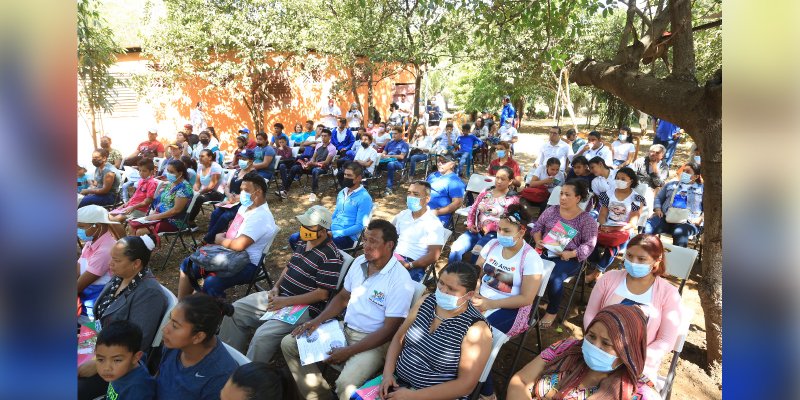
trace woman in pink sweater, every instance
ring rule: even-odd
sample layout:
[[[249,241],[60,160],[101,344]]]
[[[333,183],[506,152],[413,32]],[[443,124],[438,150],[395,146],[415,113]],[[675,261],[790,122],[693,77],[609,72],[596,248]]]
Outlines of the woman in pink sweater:
[[[678,332],[680,320],[680,296],[676,287],[661,276],[665,274],[664,248],[657,235],[641,234],[630,240],[626,251],[624,263],[625,269],[609,271],[600,278],[592,291],[584,317],[584,327],[588,326],[600,310],[614,304],[622,304],[640,307],[648,317],[647,330],[647,354],[644,372],[651,380],[656,381],[658,369],[664,355],[673,348]]]

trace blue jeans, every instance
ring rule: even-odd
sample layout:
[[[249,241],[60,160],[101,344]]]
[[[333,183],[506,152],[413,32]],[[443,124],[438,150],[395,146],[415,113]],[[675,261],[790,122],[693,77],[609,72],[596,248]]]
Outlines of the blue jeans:
[[[79,208],[89,205],[98,205],[103,206],[115,204],[114,203],[116,199],[116,195],[112,192],[104,195],[92,194],[87,195],[83,197],[78,207]]]
[[[259,169],[255,171],[267,181],[271,180],[274,175],[274,171],[270,171],[266,169]]]
[[[394,179],[395,171],[403,169],[403,161],[392,160],[385,163],[379,164],[379,168],[382,167],[387,170],[387,189],[393,189],[394,183]]]
[[[351,237],[347,236],[343,236],[341,237],[335,237],[332,239],[337,248],[342,250],[351,248],[355,243]],[[294,252],[300,252],[304,250],[299,246],[304,246],[305,242],[300,240],[299,231],[289,236],[288,242],[290,246]]]
[[[289,172],[288,177],[282,179],[283,181],[283,190],[288,191],[296,176],[299,176],[305,174],[312,174],[312,192],[318,192],[319,175],[327,172],[329,168],[314,167],[310,170],[303,169],[298,163],[291,168]]]
[[[678,139],[674,139],[670,138],[669,140],[665,141],[658,138],[654,138],[653,144],[661,144],[666,148],[666,152],[664,156],[664,159],[668,167],[670,166],[675,152],[678,145],[682,137],[681,135]]]
[[[215,241],[215,237],[218,233],[225,232],[238,211],[240,204],[229,208],[216,207],[211,214],[209,222],[209,226],[207,234],[202,238],[206,243],[213,244]]]
[[[458,175],[463,176],[461,173],[462,167],[465,168],[466,175],[469,177],[471,170],[472,151],[458,151],[453,154],[459,159],[458,170]]]
[[[688,223],[672,224],[674,223],[667,223],[664,218],[660,218],[656,215],[654,215],[645,223],[645,233],[652,234],[668,233],[672,236],[674,245],[682,247],[688,247],[688,242],[690,237],[699,234],[700,230],[698,226]]]
[[[580,270],[581,263],[575,258],[565,261],[558,257],[554,258],[544,258],[554,262],[555,266],[551,274],[546,290],[548,298],[548,304],[545,312],[551,314],[557,314],[563,294],[563,281],[569,277],[576,275]]]
[[[226,297],[225,292],[226,289],[240,284],[249,284],[257,270],[258,266],[250,263],[234,276],[230,277],[207,276],[204,278],[203,287],[198,290],[208,294],[213,297],[218,297],[222,298]],[[187,270],[189,267],[189,258],[187,257],[182,262],[180,266],[181,271],[188,275],[193,286],[197,283],[190,276],[200,277],[200,268],[197,264],[192,264],[192,272],[188,274]],[[196,291],[199,288],[195,287]]]
[[[419,162],[427,160],[429,156],[427,153],[419,153],[411,156],[410,157],[410,175],[412,178],[415,174],[416,168],[416,164]]]
[[[471,251],[474,246],[478,245],[483,246],[491,240],[496,238],[497,236],[496,232],[490,232],[484,235],[480,233],[475,233],[468,231],[466,231],[458,237],[452,244],[450,253],[448,258],[449,262],[460,261],[467,252]],[[473,263],[477,260],[478,255],[473,254],[470,261]]]

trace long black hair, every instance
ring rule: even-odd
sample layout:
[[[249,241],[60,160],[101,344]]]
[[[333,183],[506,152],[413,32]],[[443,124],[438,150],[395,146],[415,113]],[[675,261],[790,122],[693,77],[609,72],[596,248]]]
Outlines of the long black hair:
[[[204,332],[206,336],[204,343],[208,343],[216,334],[222,321],[224,316],[232,316],[234,311],[233,306],[221,299],[210,296],[204,293],[196,293],[180,300],[179,304],[183,309],[186,321],[192,325],[192,333]]]

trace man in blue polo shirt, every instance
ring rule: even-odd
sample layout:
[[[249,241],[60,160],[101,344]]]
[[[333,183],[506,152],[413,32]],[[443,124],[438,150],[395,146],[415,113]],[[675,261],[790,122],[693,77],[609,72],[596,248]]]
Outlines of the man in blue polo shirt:
[[[465,193],[465,185],[461,180],[454,172],[456,162],[451,153],[439,154],[437,165],[438,171],[432,174],[427,178],[427,182],[431,184],[431,197],[428,203],[429,208],[439,217],[444,227],[449,227],[453,212],[461,207]]]
[[[682,137],[682,129],[668,121],[661,119],[656,121],[657,127],[655,130],[655,134],[653,144],[661,144],[666,148],[666,152],[664,156],[664,160],[669,168],[675,151]]]
[[[516,117],[516,112],[513,106],[510,102],[510,96],[506,95],[502,99],[503,106],[500,117],[500,126],[504,125],[506,120],[509,119],[511,120],[511,125],[514,126],[514,120]]]
[[[461,135],[456,139],[456,151],[454,155],[459,160],[458,171],[458,175],[461,176],[462,165],[465,168],[467,177],[471,174],[471,165],[472,153],[474,149],[482,146],[483,142],[478,137],[471,133],[471,125],[467,123],[462,125]]]
[[[387,143],[383,150],[379,166],[379,168],[385,168],[387,171],[387,187],[385,194],[389,195],[393,193],[394,177],[395,171],[402,169],[405,163],[405,159],[409,152],[410,148],[408,143],[403,140],[403,129],[399,126],[394,126],[392,130],[393,139]]]

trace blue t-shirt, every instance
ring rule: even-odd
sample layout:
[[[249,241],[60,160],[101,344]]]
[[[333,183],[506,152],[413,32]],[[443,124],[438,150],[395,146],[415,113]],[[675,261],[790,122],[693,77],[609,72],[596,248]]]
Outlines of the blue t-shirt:
[[[277,137],[273,135],[270,135],[270,140],[269,144],[274,146],[277,142],[277,138],[281,137],[285,138],[285,139],[288,146],[289,141],[289,137],[284,133],[279,134]]]
[[[109,383],[106,396],[106,400],[145,400],[156,399],[156,381],[148,372],[146,367],[141,364],[138,367],[130,371],[125,375],[115,381]]]
[[[180,359],[181,350],[164,348],[164,353],[156,379],[157,383],[157,399],[162,400],[184,400],[189,399],[218,400],[221,390],[231,374],[238,366],[237,362],[232,358],[218,338],[216,347],[198,363],[190,367],[184,367]]]
[[[274,171],[275,167],[275,158],[276,152],[274,148],[269,146],[260,147],[258,146],[254,148],[254,163],[259,163],[263,162],[266,157],[271,156],[273,157],[271,162],[266,169],[266,171]]]
[[[503,126],[505,124],[505,120],[510,118],[512,119],[516,117],[516,112],[514,108],[510,103],[507,104],[505,104],[501,112],[500,121],[500,126]]]
[[[291,135],[291,139],[295,145],[299,145],[299,143],[305,142],[308,138],[314,135],[313,131],[309,132],[307,132],[295,133]],[[287,146],[289,142],[287,140]]]
[[[431,198],[428,205],[432,209],[438,209],[447,206],[452,202],[454,198],[464,198],[465,192],[465,185],[455,173],[450,173],[443,175],[437,171],[430,175],[427,180],[431,185]],[[452,214],[439,215],[438,217],[444,226],[448,226],[451,218]]]
[[[77,178],[77,190],[78,194],[81,190],[85,189],[88,189],[90,186],[89,181],[88,174],[84,173],[82,176]]]
[[[656,131],[656,136],[659,140],[666,141],[672,140],[672,136],[680,130],[679,127],[665,120],[659,120],[659,122]]]
[[[457,140],[457,142],[459,145],[459,152],[471,152],[474,147],[478,147],[482,145],[482,141],[477,137],[473,134],[466,135],[460,135]]]
[[[398,155],[402,154],[407,155],[409,151],[410,147],[409,147],[408,143],[402,140],[398,141],[392,140],[386,144],[383,151],[388,155]],[[390,161],[392,159],[386,159]],[[403,160],[397,160],[402,161]]]

